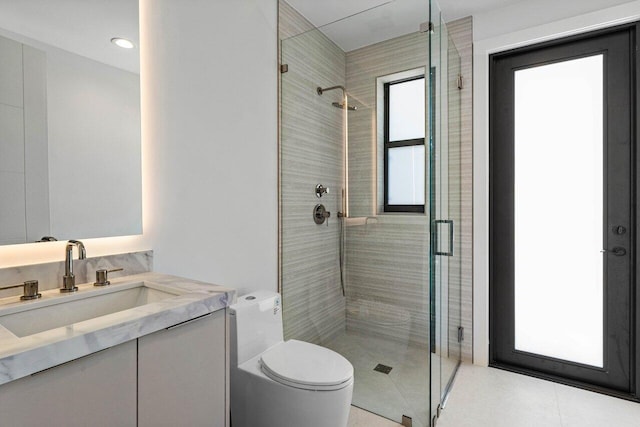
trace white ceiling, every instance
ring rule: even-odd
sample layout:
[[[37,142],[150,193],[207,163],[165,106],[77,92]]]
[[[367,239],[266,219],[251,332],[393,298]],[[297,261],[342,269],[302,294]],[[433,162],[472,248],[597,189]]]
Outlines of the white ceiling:
[[[139,74],[139,35],[138,0],[0,0],[0,28],[104,63]],[[114,37],[122,37],[130,39],[136,44],[136,48],[128,50],[116,47],[109,40]]]
[[[429,20],[429,0],[326,0],[322,1],[312,0],[285,0],[309,20],[315,27],[320,27],[323,32],[345,51],[349,51],[381,41],[418,31],[420,24]],[[443,0],[441,5],[444,21],[449,21],[492,9],[504,7],[518,2],[520,0]],[[433,13],[439,8],[433,1],[432,6]]]
[[[429,20],[429,0],[285,0],[310,21],[314,26],[318,27],[342,49],[346,52],[374,43],[417,31],[421,23]],[[442,0],[438,2],[432,0],[432,11],[441,10],[444,21],[448,22],[471,15],[476,15],[524,3],[531,5],[539,2],[541,8],[549,7],[550,1],[536,0]],[[567,8],[571,8],[569,12],[577,15],[627,2],[628,0],[556,0]],[[437,19],[432,19],[437,24]]]
[[[326,0],[321,1],[313,0],[285,0],[315,25],[319,27],[360,12],[388,3],[403,3],[407,0]],[[477,13],[499,8],[523,1],[524,0],[443,0],[439,2],[432,2],[434,6],[438,3],[445,17],[446,21],[450,21]],[[425,16],[428,16],[428,0],[413,1],[417,6],[415,10],[425,9]]]
[[[139,74],[139,57],[138,0],[0,0],[0,28]],[[421,23],[428,20],[428,0],[285,0],[317,27],[325,26],[321,29],[344,50],[348,51],[380,41],[417,31]],[[440,0],[439,5],[446,21],[508,7],[521,2],[521,0]],[[623,3],[628,0],[557,0],[561,2],[570,1],[578,13]],[[136,49],[128,50],[118,48],[110,43],[111,37],[123,37],[131,39],[136,45]],[[537,0],[523,0],[530,4]]]

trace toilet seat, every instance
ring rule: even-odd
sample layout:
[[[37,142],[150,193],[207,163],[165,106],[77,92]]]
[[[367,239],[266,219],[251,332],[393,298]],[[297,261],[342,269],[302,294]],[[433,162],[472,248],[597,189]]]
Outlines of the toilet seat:
[[[339,354],[329,349],[309,343],[295,340],[290,340],[275,345],[263,353],[260,358],[260,365],[263,373],[273,380],[285,385],[302,389],[320,391],[338,390],[347,386],[353,381],[353,368],[350,362]]]

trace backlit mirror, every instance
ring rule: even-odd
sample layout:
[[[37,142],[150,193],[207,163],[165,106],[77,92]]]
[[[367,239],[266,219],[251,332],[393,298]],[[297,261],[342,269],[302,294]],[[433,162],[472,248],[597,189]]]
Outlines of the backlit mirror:
[[[0,244],[30,243],[50,235],[59,240],[141,234],[142,230],[138,0],[0,0]],[[133,48],[127,50],[111,42],[116,36],[133,41]]]

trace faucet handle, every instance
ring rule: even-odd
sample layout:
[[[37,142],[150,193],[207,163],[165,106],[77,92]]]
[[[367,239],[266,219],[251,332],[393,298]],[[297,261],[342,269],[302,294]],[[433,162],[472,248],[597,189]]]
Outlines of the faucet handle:
[[[105,269],[100,269],[96,270],[96,281],[94,282],[94,286],[105,286],[110,285],[110,281],[108,279],[108,273],[112,272],[121,271],[124,269],[122,268],[117,268],[109,270]]]
[[[29,280],[20,284],[1,287],[0,286],[0,290],[16,288],[23,287],[23,295],[19,298],[22,300],[27,300],[36,299],[41,297],[41,295],[38,291],[38,280]]]

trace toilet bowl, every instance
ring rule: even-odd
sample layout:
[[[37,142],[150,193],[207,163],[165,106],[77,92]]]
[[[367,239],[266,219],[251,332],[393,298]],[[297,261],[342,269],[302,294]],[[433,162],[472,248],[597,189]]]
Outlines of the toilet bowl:
[[[347,425],[353,389],[353,367],[347,359],[332,350],[313,344],[296,340],[283,341],[281,302],[280,295],[274,292],[257,291],[238,298],[237,303],[230,306],[231,354],[230,366],[231,376],[231,427],[343,427]]]

